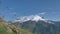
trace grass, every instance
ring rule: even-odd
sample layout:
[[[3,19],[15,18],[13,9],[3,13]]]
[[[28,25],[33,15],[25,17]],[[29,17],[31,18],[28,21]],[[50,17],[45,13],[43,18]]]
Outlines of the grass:
[[[11,24],[5,23],[6,22],[2,23],[0,21],[0,34],[33,34],[27,30],[16,27]],[[8,25],[7,26],[7,24],[8,24]],[[17,33],[17,31],[18,31],[18,32]]]

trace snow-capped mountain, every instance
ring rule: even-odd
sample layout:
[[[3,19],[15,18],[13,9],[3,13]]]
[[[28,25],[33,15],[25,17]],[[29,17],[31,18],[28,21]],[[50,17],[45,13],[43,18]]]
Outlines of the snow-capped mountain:
[[[14,19],[13,23],[18,22],[22,23],[30,20],[33,21],[38,22],[39,21],[43,21],[47,23],[51,23],[54,24],[54,23],[46,19],[45,19],[42,17],[38,15],[30,15],[32,16],[28,16],[18,17],[15,21]]]
[[[43,19],[41,16],[37,15],[30,15],[32,16],[27,16],[19,17],[15,20],[13,21],[16,22],[23,22],[31,20],[32,21],[36,21],[36,22],[40,20],[45,21],[47,19]]]
[[[20,17],[17,19],[13,21],[15,22],[11,23],[16,26],[19,26],[20,28],[27,29],[31,32],[35,34],[35,33],[40,34],[60,34],[60,21],[58,22],[53,21],[45,19],[42,17],[38,15],[33,15],[29,16],[26,16]]]
[[[60,34],[60,20],[59,22],[51,21],[53,20],[48,20],[38,15],[30,15],[32,16],[28,16],[18,17],[18,19],[14,20],[12,24],[16,26],[19,26],[20,28],[27,29],[31,32],[35,34],[35,33],[40,34]]]

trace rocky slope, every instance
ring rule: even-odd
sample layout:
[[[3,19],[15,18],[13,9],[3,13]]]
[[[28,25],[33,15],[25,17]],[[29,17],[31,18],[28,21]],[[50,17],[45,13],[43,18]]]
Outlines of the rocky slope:
[[[27,30],[19,28],[18,26],[15,26],[7,22],[0,18],[0,34],[33,34]]]

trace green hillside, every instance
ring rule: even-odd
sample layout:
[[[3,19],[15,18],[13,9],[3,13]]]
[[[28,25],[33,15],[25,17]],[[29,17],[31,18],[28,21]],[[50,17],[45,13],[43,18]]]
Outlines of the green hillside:
[[[4,21],[5,20],[0,19],[0,34],[33,34],[27,30],[19,28],[17,25],[17,27],[11,24]]]

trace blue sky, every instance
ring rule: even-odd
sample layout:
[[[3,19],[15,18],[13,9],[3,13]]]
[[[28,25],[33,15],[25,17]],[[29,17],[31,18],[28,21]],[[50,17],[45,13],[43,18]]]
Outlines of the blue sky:
[[[14,16],[15,13],[17,16],[24,16],[34,15],[38,14],[36,15],[40,14],[38,15],[42,16],[47,19],[52,20],[59,20],[60,22],[60,0],[0,0],[0,17],[2,15],[6,16],[5,19],[8,20],[13,20],[17,17]]]

